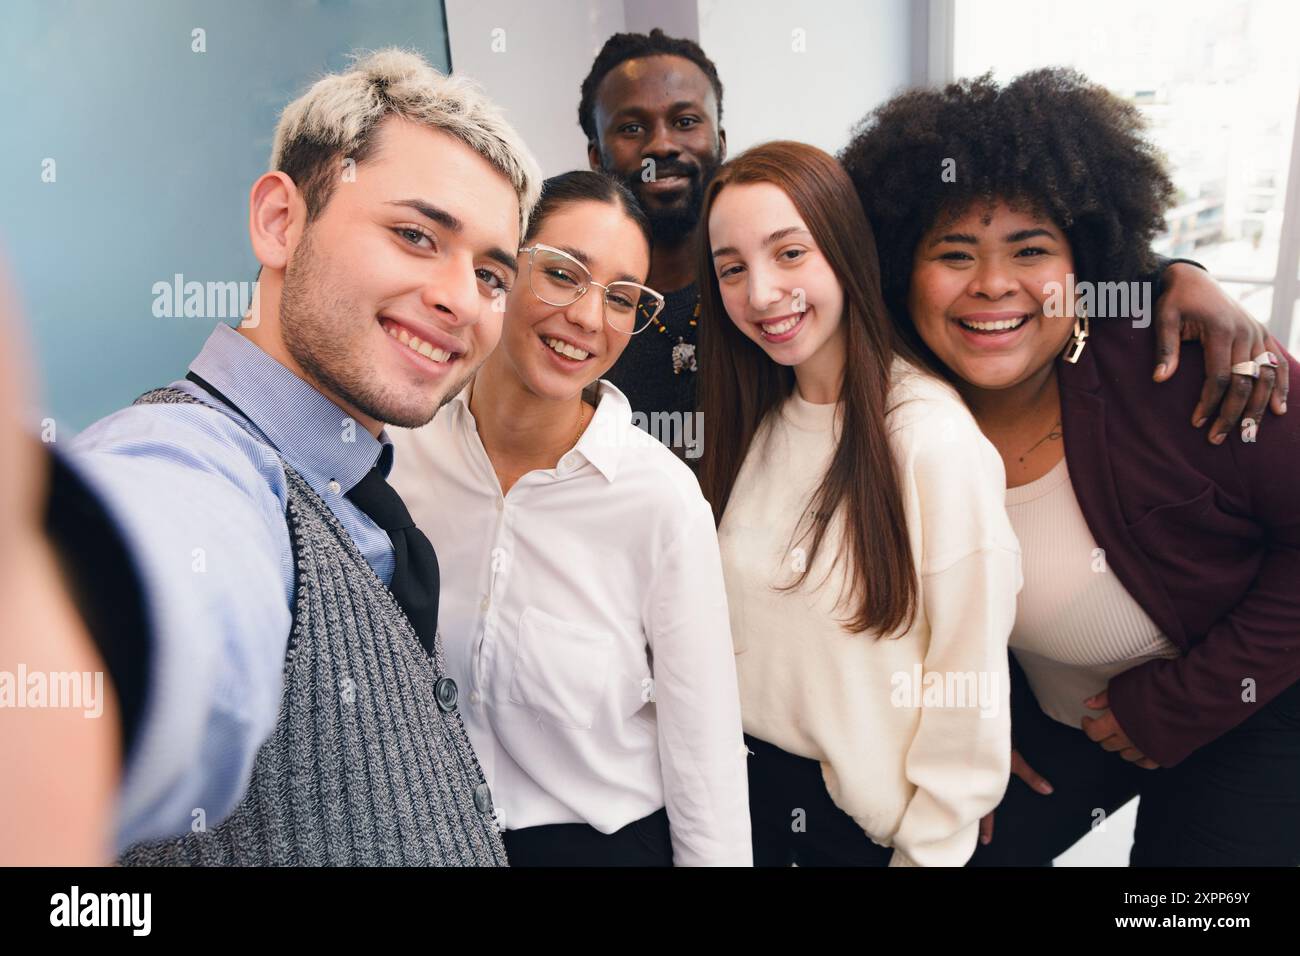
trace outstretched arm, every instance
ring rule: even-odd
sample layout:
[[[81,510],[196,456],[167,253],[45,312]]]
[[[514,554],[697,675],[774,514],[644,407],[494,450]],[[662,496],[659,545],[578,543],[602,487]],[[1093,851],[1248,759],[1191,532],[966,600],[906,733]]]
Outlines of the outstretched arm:
[[[84,710],[49,707],[18,707],[14,698],[0,708],[0,767],[4,767],[5,785],[0,787],[0,865],[100,865],[108,860],[111,852],[113,795],[120,775],[121,757],[117,701],[110,684],[100,698],[98,719],[88,719]],[[0,696],[26,694],[27,681],[19,682],[19,674],[103,674],[104,664],[82,621],[43,527],[48,466],[39,443],[24,432],[21,422],[25,396],[17,326],[4,275],[0,269],[0,446],[5,450],[0,456],[0,682],[9,683]]]

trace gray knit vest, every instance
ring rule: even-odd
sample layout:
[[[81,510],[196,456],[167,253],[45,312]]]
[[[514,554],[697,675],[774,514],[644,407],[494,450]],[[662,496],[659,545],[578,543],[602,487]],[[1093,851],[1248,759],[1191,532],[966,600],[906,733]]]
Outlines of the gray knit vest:
[[[250,787],[232,814],[215,827],[172,840],[138,844],[125,851],[123,865],[505,865],[507,856],[495,823],[489,792],[447,683],[434,687],[446,673],[440,637],[430,659],[406,616],[327,505],[285,461],[288,524],[295,567],[294,608],[278,723],[255,757]],[[135,404],[203,403],[181,391],[163,387],[141,396]]]

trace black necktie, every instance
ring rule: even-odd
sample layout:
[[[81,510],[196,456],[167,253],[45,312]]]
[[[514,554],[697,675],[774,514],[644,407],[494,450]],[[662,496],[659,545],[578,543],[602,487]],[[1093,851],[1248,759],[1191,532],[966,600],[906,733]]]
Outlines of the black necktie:
[[[401,498],[382,475],[377,465],[345,496],[389,535],[394,549],[394,568],[390,589],[413,626],[426,652],[432,655],[437,624],[440,578],[436,552],[427,537],[417,528]]]
[[[437,557],[432,544],[416,527],[399,495],[387,482],[377,464],[346,496],[388,534],[394,548],[395,564],[390,589],[410,621],[427,653],[432,656],[437,625],[440,579]],[[251,421],[233,402],[200,376],[191,371],[185,376],[228,406],[246,420]],[[392,445],[384,445],[379,462],[391,461]]]

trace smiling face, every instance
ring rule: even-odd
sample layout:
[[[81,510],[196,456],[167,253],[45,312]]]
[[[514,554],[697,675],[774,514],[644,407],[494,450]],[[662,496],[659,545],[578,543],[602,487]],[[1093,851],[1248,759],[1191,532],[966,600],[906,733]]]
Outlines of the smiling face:
[[[602,287],[592,284],[575,302],[561,307],[544,302],[531,290],[534,278],[542,289],[543,276],[532,277],[526,253],[519,278],[507,299],[505,324],[500,347],[491,362],[504,364],[529,392],[552,401],[575,398],[585,386],[606,374],[627,346],[630,336],[611,327],[605,319]],[[607,285],[617,281],[644,283],[649,267],[649,249],[643,233],[619,205],[595,201],[582,201],[563,206],[548,215],[529,241],[562,250],[585,265],[594,281]],[[547,297],[557,301],[563,297],[551,294]],[[572,281],[567,273],[558,279]]]
[[[1029,211],[1019,211],[1000,201],[993,206],[975,205],[954,222],[941,222],[922,236],[915,253],[908,302],[909,313],[919,335],[935,354],[958,377],[976,388],[996,390],[1014,387],[1049,372],[1073,330],[1073,316],[1044,316],[1048,283],[1066,284],[1066,276],[1075,270],[1070,245],[1059,227]]]
[[[591,165],[617,176],[635,194],[650,219],[657,240],[673,241],[687,235],[698,221],[704,185],[725,156],[725,134],[719,129],[717,100],[710,81],[699,67],[681,56],[657,55],[625,61],[602,79],[595,100],[594,118],[600,141],[588,149]],[[647,181],[644,174],[646,160],[653,160],[654,177]]]
[[[498,343],[502,314],[490,308],[494,295],[503,293],[515,282],[519,205],[511,183],[482,157],[451,135],[392,117],[379,127],[375,152],[356,167],[356,181],[338,183],[321,214],[303,231],[284,272],[277,322],[284,349],[309,381],[348,411],[375,422],[415,428],[428,422],[439,407],[458,391]]]
[[[775,184],[761,183],[725,185],[714,199],[708,223],[709,243],[723,303],[732,322],[775,362],[834,380],[842,369],[845,351],[845,331],[842,320],[844,297],[840,283],[787,194]]]

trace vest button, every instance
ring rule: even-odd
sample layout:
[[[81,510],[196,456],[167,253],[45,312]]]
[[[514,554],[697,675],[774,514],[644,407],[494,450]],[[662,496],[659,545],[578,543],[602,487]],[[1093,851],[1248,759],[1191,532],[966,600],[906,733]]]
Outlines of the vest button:
[[[477,810],[482,813],[491,813],[493,806],[489,785],[484,782],[479,784],[474,791],[474,802]]]
[[[449,712],[455,709],[458,697],[458,691],[456,683],[449,677],[443,677],[435,683],[435,698],[440,709],[445,712]]]

